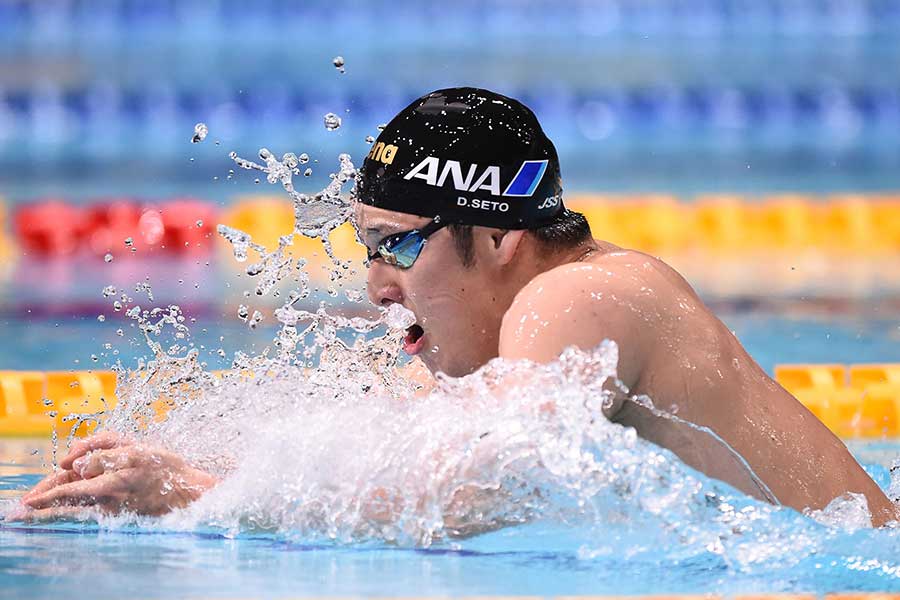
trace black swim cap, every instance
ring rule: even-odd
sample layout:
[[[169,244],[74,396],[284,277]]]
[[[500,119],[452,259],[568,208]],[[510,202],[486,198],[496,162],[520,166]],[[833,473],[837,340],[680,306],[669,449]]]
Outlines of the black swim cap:
[[[440,216],[444,222],[512,229],[526,229],[552,223],[564,212],[558,157],[554,146],[544,133],[534,113],[520,102],[497,93],[475,88],[453,88],[435,91],[416,100],[402,111],[384,128],[361,167],[356,189],[357,197],[363,203],[388,210],[429,217]]]

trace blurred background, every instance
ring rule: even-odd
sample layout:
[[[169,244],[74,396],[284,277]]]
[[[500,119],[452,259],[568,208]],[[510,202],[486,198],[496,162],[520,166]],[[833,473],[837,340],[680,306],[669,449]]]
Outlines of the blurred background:
[[[128,305],[181,304],[191,321],[193,339],[211,365],[226,364],[234,349],[260,349],[275,335],[271,309],[284,299],[247,297],[254,284],[214,234],[215,223],[228,222],[270,245],[292,226],[287,195],[229,160],[229,151],[252,159],[260,148],[310,155],[310,175],[298,182],[303,192],[325,187],[342,151],[361,161],[378,126],[413,99],[432,89],[458,85],[484,86],[520,99],[532,108],[559,149],[568,204],[585,211],[597,236],[659,255],[682,271],[767,370],[780,362],[900,361],[900,0],[459,0],[451,4],[418,0],[317,1],[153,0],[0,1],[0,369],[88,369],[146,353],[123,314]],[[309,259],[316,290],[308,301],[340,303],[350,312],[367,312],[366,304],[343,292],[332,295],[322,250],[312,242],[294,250]],[[253,329],[237,316],[241,304],[265,316]],[[346,230],[336,243],[342,256],[360,257]],[[210,130],[204,142],[191,143],[195,124],[203,122]],[[322,120],[328,112],[341,118],[341,127],[329,131]],[[361,290],[365,270],[360,266],[350,289]],[[153,300],[135,284],[151,283]]]

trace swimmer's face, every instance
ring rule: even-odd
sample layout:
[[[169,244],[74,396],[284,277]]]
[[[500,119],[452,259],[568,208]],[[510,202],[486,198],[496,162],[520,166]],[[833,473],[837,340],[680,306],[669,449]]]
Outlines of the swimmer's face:
[[[490,274],[479,264],[476,246],[476,263],[469,267],[464,266],[456,249],[454,239],[449,229],[442,228],[430,236],[412,268],[402,269],[388,264],[382,259],[372,260],[367,273],[367,287],[370,300],[379,307],[398,302],[415,314],[420,331],[413,327],[403,344],[408,353],[418,356],[432,372],[443,372],[452,376],[461,376],[470,373],[498,354],[499,329],[503,314],[491,299],[498,296],[493,294]],[[356,224],[370,254],[374,252],[382,239],[388,235],[420,228],[429,223],[431,219],[358,204],[355,210]]]

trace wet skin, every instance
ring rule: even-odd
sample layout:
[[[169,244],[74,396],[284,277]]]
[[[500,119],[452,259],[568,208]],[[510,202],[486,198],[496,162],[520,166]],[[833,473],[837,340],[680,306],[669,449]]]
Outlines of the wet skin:
[[[547,254],[527,233],[475,227],[475,265],[462,267],[447,229],[433,235],[412,269],[401,270],[377,260],[370,267],[368,280],[370,299],[379,306],[399,302],[414,312],[425,333],[424,348],[418,355],[428,370],[461,377],[495,357],[550,362],[569,345],[591,350],[606,338],[616,342],[619,349],[619,377],[629,392],[619,392],[607,415],[613,421],[635,428],[640,436],[671,450],[689,465],[754,496],[802,510],[824,508],[832,499],[852,491],[866,496],[875,526],[897,519],[894,506],[848,452],[843,443],[791,395],[766,375],[722,322],[702,302],[688,283],[660,259],[594,239],[566,251]],[[429,220],[361,205],[357,210],[357,223],[370,249],[384,235],[423,226]],[[661,416],[628,397],[649,396],[654,407],[686,421],[712,429],[747,462],[760,480],[755,481],[741,461],[710,435]],[[426,376],[420,369],[416,377],[423,381]]]
[[[724,324],[709,311],[684,279],[659,259],[594,239],[555,253],[542,249],[528,232],[474,227],[474,263],[466,267],[459,258],[451,232],[445,228],[432,235],[412,269],[400,269],[377,259],[370,264],[367,283],[370,300],[381,307],[399,302],[414,313],[425,334],[408,374],[428,387],[434,372],[463,377],[497,356],[550,363],[569,345],[591,350],[606,338],[618,344],[620,389],[606,415],[613,421],[635,428],[641,437],[670,449],[686,463],[749,494],[798,509],[820,509],[848,491],[865,494],[875,526],[897,519],[894,507],[836,437],[802,405],[763,372]],[[79,442],[61,462],[62,471],[48,477],[23,498],[23,510],[11,517],[36,520],[73,517],[82,505],[97,505],[104,510],[156,514],[185,505],[216,484],[215,479],[163,450],[130,444],[114,436],[102,434]],[[424,226],[429,219],[359,205],[354,220],[370,252],[387,235]],[[632,398],[651,397],[654,406],[685,421],[710,428],[747,461],[761,481],[754,480],[742,462],[710,435],[659,415]],[[171,489],[172,505],[160,504],[161,488]]]

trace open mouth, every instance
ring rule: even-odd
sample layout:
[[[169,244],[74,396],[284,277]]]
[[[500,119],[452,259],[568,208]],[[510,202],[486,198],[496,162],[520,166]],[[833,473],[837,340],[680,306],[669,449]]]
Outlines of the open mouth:
[[[425,333],[423,328],[417,324],[415,324],[406,329],[407,334],[404,339],[403,348],[406,353],[410,355],[414,355],[420,352],[424,344],[424,337]]]

